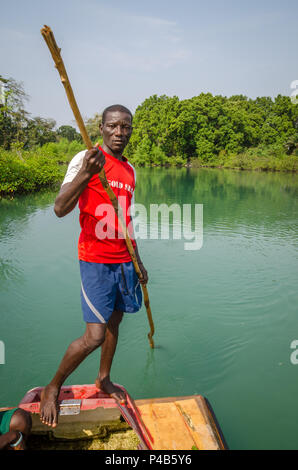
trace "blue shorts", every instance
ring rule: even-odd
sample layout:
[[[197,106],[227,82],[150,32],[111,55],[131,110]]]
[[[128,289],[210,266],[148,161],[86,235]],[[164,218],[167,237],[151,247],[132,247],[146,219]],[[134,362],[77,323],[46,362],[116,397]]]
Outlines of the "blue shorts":
[[[130,313],[135,313],[141,308],[142,300],[142,296],[141,287],[132,262],[120,263],[110,263],[112,264],[88,262],[80,260],[81,286],[81,301],[84,321],[88,323],[107,323],[114,310]]]

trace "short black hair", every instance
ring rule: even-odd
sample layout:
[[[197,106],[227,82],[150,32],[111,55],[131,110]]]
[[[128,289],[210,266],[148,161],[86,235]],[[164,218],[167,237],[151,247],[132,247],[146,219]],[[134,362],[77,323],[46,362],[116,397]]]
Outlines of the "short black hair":
[[[102,114],[102,123],[103,125],[106,119],[106,115],[108,112],[112,112],[117,111],[124,112],[130,115],[131,117],[131,121],[133,120],[133,116],[130,110],[124,106],[119,104],[114,104],[116,105],[112,105],[104,109],[103,113]]]

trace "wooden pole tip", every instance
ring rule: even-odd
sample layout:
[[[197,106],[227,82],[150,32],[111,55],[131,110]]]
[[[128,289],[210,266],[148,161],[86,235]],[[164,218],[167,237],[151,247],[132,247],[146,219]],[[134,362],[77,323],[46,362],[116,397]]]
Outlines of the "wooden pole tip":
[[[41,30],[42,35],[43,34],[47,34],[51,32],[51,28],[49,26],[45,25],[44,26]]]

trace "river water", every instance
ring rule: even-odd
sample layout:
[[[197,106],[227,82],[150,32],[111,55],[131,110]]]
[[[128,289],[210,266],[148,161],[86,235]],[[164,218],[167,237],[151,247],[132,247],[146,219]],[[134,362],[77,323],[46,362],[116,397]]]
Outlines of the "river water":
[[[175,239],[170,229],[170,239],[161,239],[161,226],[155,234],[155,238],[138,240],[139,249],[150,278],[148,286],[155,327],[155,349],[151,351],[147,338],[149,330],[145,309],[134,315],[126,315],[121,327],[119,342],[112,370],[112,379],[125,386],[134,399],[201,394],[207,397],[214,410],[230,449],[298,449],[298,367],[292,342],[298,339],[297,307],[298,303],[298,175],[210,169],[138,169],[137,174],[136,202],[145,205],[149,215],[151,204],[203,205],[203,244],[199,250],[185,250],[185,239]],[[58,219],[53,212],[54,191],[45,192],[0,201],[0,340],[5,349],[5,358],[0,356],[0,406],[16,406],[28,389],[48,383],[69,343],[82,334],[84,327],[80,305],[80,283],[77,256],[77,243],[79,229],[77,209],[63,219]],[[97,373],[100,352],[96,351],[71,375],[66,384],[92,383]],[[144,229],[155,221],[142,218],[140,225]],[[170,223],[177,229],[179,222],[170,218]],[[197,224],[192,210],[192,227]]]

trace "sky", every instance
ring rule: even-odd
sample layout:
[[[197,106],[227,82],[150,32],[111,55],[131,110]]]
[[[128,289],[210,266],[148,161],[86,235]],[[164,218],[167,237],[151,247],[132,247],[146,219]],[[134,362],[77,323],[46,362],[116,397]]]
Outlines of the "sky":
[[[102,112],[105,107],[117,103],[125,105],[133,112],[145,99],[154,94],[174,96],[185,99],[207,92],[227,96],[242,94],[252,98],[263,96],[292,95],[291,83],[298,79],[298,26],[298,0],[152,0],[148,2],[137,0],[113,1],[89,0],[0,0],[0,75],[23,83],[26,92],[30,98],[26,106],[32,117],[37,116],[56,119],[57,127],[64,124],[73,125],[73,117],[63,88],[49,52],[39,30],[45,23],[52,28],[59,47],[82,115],[86,118]]]

